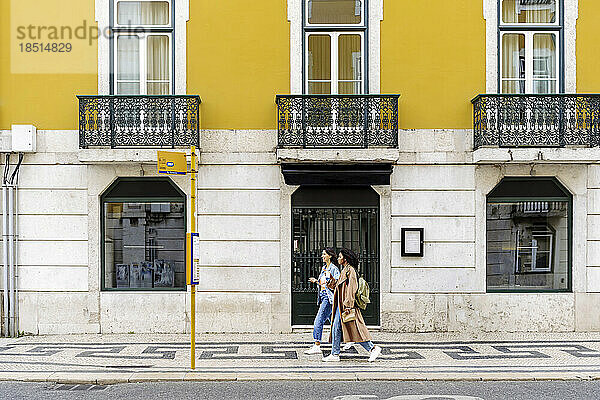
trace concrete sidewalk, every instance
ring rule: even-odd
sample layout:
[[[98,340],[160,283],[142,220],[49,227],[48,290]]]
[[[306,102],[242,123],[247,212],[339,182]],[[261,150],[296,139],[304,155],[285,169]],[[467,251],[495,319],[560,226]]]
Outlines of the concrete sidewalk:
[[[323,363],[318,355],[307,356],[302,352],[311,345],[311,333],[277,334],[206,334],[196,336],[196,370],[190,370],[190,347],[188,335],[98,335],[32,336],[15,339],[0,338],[0,380],[106,384],[153,381],[255,380],[565,380],[600,379],[600,333],[532,334],[481,334],[474,336],[443,334],[396,334],[375,332],[374,341],[384,349],[380,358],[373,363],[367,363],[368,355],[359,345],[342,354],[340,363]],[[324,354],[328,354],[330,346],[323,345]]]

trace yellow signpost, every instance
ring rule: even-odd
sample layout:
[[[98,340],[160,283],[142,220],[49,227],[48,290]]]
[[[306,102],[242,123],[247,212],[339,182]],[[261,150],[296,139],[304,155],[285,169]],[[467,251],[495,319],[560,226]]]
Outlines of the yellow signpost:
[[[191,369],[195,369],[195,290],[198,283],[199,247],[198,233],[196,233],[195,209],[196,199],[196,165],[195,146],[191,146],[191,163],[190,170],[191,182],[190,233],[186,234],[186,268],[187,284],[191,286],[191,314],[190,318],[191,326]],[[186,153],[182,152],[157,151],[157,161],[158,173],[171,174],[179,174],[184,175],[188,172],[187,167]]]
[[[190,169],[191,175],[191,226],[192,239],[196,229],[195,222],[195,213],[196,191],[196,169],[195,146],[191,146],[191,165]],[[196,279],[190,279],[191,293],[191,314],[190,318],[191,324],[191,369],[195,369],[195,313],[195,293],[196,285],[194,281],[199,277],[193,277]],[[194,261],[193,255],[191,258],[191,262],[188,266],[190,269],[190,275],[195,272],[192,264]],[[193,250],[193,242],[189,245]]]

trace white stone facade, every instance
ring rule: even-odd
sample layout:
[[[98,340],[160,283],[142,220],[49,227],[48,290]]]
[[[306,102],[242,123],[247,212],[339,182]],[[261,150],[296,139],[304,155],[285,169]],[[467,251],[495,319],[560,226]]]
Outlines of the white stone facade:
[[[593,154],[576,157],[582,149],[523,150],[522,156],[505,161],[506,149],[483,149],[472,152],[472,130],[422,130],[400,131],[399,150],[276,150],[276,131],[202,131],[197,197],[197,228],[202,241],[202,276],[197,295],[197,329],[201,332],[282,332],[291,331],[291,194],[298,188],[284,184],[280,160],[307,162],[373,160],[395,163],[389,186],[374,186],[380,197],[380,238],[381,330],[408,332],[483,331],[565,331],[600,330],[600,317],[590,311],[600,306],[600,167],[592,160]],[[156,176],[155,150],[79,150],[76,131],[38,131],[38,153],[26,155],[19,179],[19,330],[36,334],[67,333],[185,332],[189,330],[189,292],[107,292],[100,289],[100,194],[118,177]],[[573,194],[573,293],[486,293],[486,196],[504,176],[554,176]],[[401,257],[401,227],[424,227],[424,257],[418,258]],[[190,182],[186,177],[174,177],[174,182],[190,197]]]

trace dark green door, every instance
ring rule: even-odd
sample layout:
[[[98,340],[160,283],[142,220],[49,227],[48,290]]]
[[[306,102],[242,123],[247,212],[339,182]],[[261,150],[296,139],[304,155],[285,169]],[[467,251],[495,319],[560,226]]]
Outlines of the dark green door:
[[[333,247],[337,250],[343,247],[350,248],[361,257],[357,272],[368,281],[371,291],[371,302],[363,313],[367,325],[379,325],[379,196],[369,187],[355,187],[336,189],[309,186],[298,189],[292,199],[292,325],[312,325],[317,311],[317,286],[308,282],[309,277],[317,277],[322,266],[321,253],[324,247]]]

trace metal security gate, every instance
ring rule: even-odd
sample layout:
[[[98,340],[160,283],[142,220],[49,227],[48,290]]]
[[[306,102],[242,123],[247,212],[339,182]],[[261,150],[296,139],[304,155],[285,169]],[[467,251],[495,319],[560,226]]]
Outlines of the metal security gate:
[[[313,323],[317,310],[317,285],[308,282],[309,277],[317,277],[322,266],[321,253],[324,247],[333,247],[337,250],[343,247],[350,248],[361,256],[358,271],[368,282],[371,289],[371,301],[363,315],[368,325],[379,325],[379,205],[368,207],[351,207],[347,206],[337,207],[298,207],[293,200],[292,213],[293,246],[292,263],[292,325],[309,325]]]

